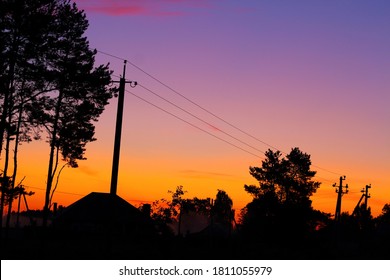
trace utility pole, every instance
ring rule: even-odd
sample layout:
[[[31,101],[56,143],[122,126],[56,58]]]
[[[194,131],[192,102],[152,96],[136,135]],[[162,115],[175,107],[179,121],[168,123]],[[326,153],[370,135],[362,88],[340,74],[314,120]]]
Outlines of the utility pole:
[[[368,206],[367,208],[368,204],[368,198],[372,197],[368,194],[368,189],[371,188],[371,183],[370,185],[366,185],[365,190],[364,197],[365,195],[364,209],[367,210]]]
[[[335,221],[338,222],[340,221],[341,211],[341,207],[342,195],[348,193],[348,185],[347,183],[345,187],[343,187],[342,183],[346,178],[346,176],[340,176],[340,179],[339,186],[336,186],[336,182],[334,185],[333,183],[333,187],[337,187],[336,192],[338,194],[336,207],[335,216]],[[342,189],[345,188],[345,191]]]
[[[363,208],[366,212],[368,203],[368,198],[372,197],[368,194],[368,189],[371,188],[371,185],[366,185],[366,187],[361,190],[362,195],[355,208],[352,214],[352,216],[356,215],[359,212],[360,208],[360,204],[363,199],[364,198],[365,198],[364,205],[363,203]]]
[[[117,189],[118,173],[119,167],[120,147],[121,141],[122,123],[123,117],[124,97],[125,87],[126,83],[129,83],[131,87],[135,87],[138,83],[134,81],[126,81],[125,77],[126,67],[127,60],[124,60],[123,76],[120,79],[119,83],[118,102],[117,110],[116,125],[115,133],[114,148],[113,156],[112,171],[111,182],[110,195],[116,195]],[[117,83],[119,81],[113,81]]]

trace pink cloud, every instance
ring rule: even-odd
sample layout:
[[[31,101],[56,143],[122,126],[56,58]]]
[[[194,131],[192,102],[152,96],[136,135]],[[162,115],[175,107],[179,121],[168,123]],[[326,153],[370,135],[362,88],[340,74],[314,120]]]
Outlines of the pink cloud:
[[[137,6],[88,6],[84,7],[80,7],[83,9],[87,11],[88,12],[92,12],[110,15],[113,16],[134,15],[144,15],[148,13],[148,12],[145,8]]]
[[[186,13],[182,10],[195,7],[200,8],[205,8],[210,0],[110,0],[75,0],[80,9],[84,9],[88,14],[88,12],[104,14],[112,16],[124,16],[128,15],[139,16],[178,16]]]

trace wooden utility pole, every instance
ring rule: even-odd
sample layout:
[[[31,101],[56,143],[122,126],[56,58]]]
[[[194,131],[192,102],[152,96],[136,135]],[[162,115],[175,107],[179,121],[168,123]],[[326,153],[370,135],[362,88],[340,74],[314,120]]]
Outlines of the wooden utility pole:
[[[118,102],[116,122],[115,136],[114,145],[113,159],[112,170],[111,184],[110,193],[112,195],[116,195],[117,189],[118,174],[119,166],[120,149],[121,139],[122,126],[123,114],[124,101],[125,83],[129,83],[131,87],[135,87],[137,84],[137,82],[131,81],[126,81],[125,76],[126,69],[126,65],[127,61],[125,59],[124,62],[123,75],[120,79],[119,83]],[[118,81],[115,82],[118,83]]]
[[[333,183],[333,187],[337,187],[336,191],[337,195],[338,193],[337,200],[335,215],[335,221],[338,222],[340,221],[341,211],[341,209],[342,195],[348,193],[348,185],[347,183],[345,187],[343,187],[342,183],[346,178],[346,176],[340,176],[340,179],[339,186],[336,186],[336,182],[334,185]],[[345,188],[345,191],[342,189]]]
[[[359,211],[361,206],[360,205],[364,197],[365,201],[364,199],[363,209],[366,211],[368,207],[367,208],[368,202],[368,198],[372,197],[368,194],[368,189],[371,188],[371,185],[366,185],[366,187],[361,190],[362,194],[362,195],[355,208],[352,214],[352,216],[357,215],[357,214]]]
[[[365,190],[364,197],[365,195],[364,209],[367,210],[368,206],[368,198],[372,197],[368,194],[368,189],[371,188],[371,183],[370,185],[366,185]]]

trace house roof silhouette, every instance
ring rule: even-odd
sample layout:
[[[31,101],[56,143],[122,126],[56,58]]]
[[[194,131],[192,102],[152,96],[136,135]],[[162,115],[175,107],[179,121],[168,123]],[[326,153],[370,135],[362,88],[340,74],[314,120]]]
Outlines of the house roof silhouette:
[[[64,209],[62,213],[55,219],[55,227],[60,228],[84,232],[106,232],[108,231],[114,233],[134,233],[153,232],[153,223],[150,217],[117,195],[116,194],[92,192]]]

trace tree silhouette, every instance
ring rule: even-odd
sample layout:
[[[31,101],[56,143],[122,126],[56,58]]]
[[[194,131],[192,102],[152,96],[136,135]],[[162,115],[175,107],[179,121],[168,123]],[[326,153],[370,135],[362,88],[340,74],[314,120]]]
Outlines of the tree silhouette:
[[[55,32],[48,42],[50,46],[47,51],[46,56],[51,65],[48,71],[57,89],[56,94],[51,93],[47,95],[43,110],[36,112],[38,117],[48,133],[50,141],[50,152],[44,209],[45,215],[44,223],[49,209],[53,178],[58,170],[59,154],[72,167],[77,167],[77,160],[84,160],[85,146],[88,142],[94,141],[94,123],[103,111],[114,91],[108,87],[111,83],[110,72],[107,65],[94,68],[94,58],[96,51],[90,50],[88,41],[84,34],[88,26],[88,22],[83,11],[79,11],[75,5],[66,0],[57,6],[53,23]]]
[[[0,98],[1,106],[0,110],[1,114],[0,121],[0,155],[3,151],[3,145],[5,139],[5,158],[3,172],[3,176],[7,177],[11,174],[12,179],[9,187],[12,189],[16,181],[17,170],[18,146],[21,141],[29,141],[35,136],[36,128],[29,121],[27,107],[42,93],[52,90],[50,83],[46,81],[45,75],[42,71],[43,65],[40,58],[43,51],[48,32],[51,27],[49,22],[55,1],[44,0],[30,1],[15,1],[5,0],[0,2]],[[9,172],[8,168],[10,163],[11,141],[14,141],[13,158],[13,172]],[[4,199],[2,200],[1,209],[1,215],[2,217]],[[12,198],[8,206],[12,207]]]
[[[216,198],[212,207],[212,216],[213,222],[216,222],[231,227],[233,219],[234,219],[234,213],[232,208],[233,204],[232,200],[224,190],[218,190],[217,195],[216,193]]]
[[[382,211],[379,217],[377,218],[381,219],[386,222],[390,223],[390,204],[388,204],[386,203],[382,209]]]
[[[311,180],[317,172],[310,170],[311,161],[309,155],[300,151],[299,148],[293,148],[289,154],[287,154],[285,158],[281,158],[282,155],[280,151],[273,152],[272,150],[268,150],[265,154],[266,158],[262,163],[262,167],[250,167],[250,174],[259,181],[259,186],[249,185],[245,185],[244,187],[247,192],[256,198],[258,198],[267,193],[272,193],[276,195],[280,203],[293,204],[306,203],[304,204],[310,203],[310,197],[319,187],[321,183]]]
[[[382,211],[380,215],[374,220],[376,220],[377,228],[380,230],[384,230],[388,233],[390,233],[390,204],[386,203],[382,209]]]
[[[183,186],[179,185],[174,191],[169,190],[168,193],[171,194],[171,200],[162,199],[155,201],[152,205],[152,212],[151,217],[157,224],[160,228],[160,231],[167,233],[171,233],[167,226],[168,225],[174,222],[178,222],[178,233],[180,234],[181,219],[181,215],[184,207],[186,207],[184,201],[183,196],[187,191],[184,190]]]
[[[18,145],[20,140],[29,140],[39,137],[42,128],[46,133],[50,147],[50,152],[44,210],[48,213],[52,191],[53,178],[59,170],[58,165],[61,156],[70,167],[77,167],[77,161],[84,159],[85,147],[87,143],[94,140],[94,124],[116,89],[109,87],[111,80],[108,65],[94,66],[95,50],[90,50],[88,41],[84,34],[88,26],[88,22],[84,13],[68,0],[56,0],[16,1],[6,0],[0,2],[0,45],[1,49],[0,58],[1,73],[0,80],[1,121],[0,132],[0,153],[3,149],[4,138],[6,155],[4,176],[8,176],[8,159],[11,141],[15,140],[14,158],[16,163]],[[16,173],[16,164],[13,177]]]
[[[196,197],[190,198],[183,198],[184,194],[188,192],[185,191],[183,186],[179,185],[174,191],[169,190],[168,193],[172,195],[170,200],[165,199],[161,199],[156,201],[152,204],[152,212],[151,217],[157,224],[160,228],[160,231],[170,234],[173,232],[169,230],[168,231],[167,226],[171,226],[175,223],[177,223],[177,234],[180,235],[182,234],[182,218],[183,214],[193,213],[202,215],[209,218],[212,211],[212,207],[210,199],[201,199]]]
[[[302,152],[297,148],[293,148],[290,153],[283,159],[281,152],[269,150],[265,153],[265,158],[262,162],[261,167],[250,167],[250,174],[259,181],[259,186],[251,185],[245,185],[244,188],[254,198],[252,202],[247,205],[241,214],[241,221],[246,232],[256,233],[268,238],[278,238],[288,230],[290,237],[303,236],[309,229],[310,225],[314,224],[310,220],[315,216],[312,209],[310,197],[319,187],[321,183],[311,180],[317,172],[310,170],[311,162],[310,155]]]

